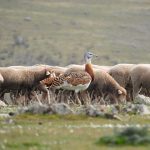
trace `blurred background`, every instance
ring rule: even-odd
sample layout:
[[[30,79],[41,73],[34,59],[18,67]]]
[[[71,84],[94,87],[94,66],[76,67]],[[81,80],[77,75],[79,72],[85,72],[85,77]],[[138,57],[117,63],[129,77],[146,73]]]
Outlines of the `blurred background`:
[[[82,64],[83,62],[83,53],[88,50],[89,50],[100,56],[92,62],[95,64],[102,65],[113,65],[119,63],[149,63],[150,53],[150,0],[0,0],[0,66],[19,65],[29,65],[45,63],[49,65],[57,65],[64,66],[71,63]]]

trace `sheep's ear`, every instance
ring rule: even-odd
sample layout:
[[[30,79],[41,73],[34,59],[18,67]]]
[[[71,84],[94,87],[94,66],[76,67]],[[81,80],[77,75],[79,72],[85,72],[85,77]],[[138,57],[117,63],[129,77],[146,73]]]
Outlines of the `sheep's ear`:
[[[47,76],[51,74],[50,73],[49,71],[46,71],[46,74]]]
[[[118,94],[121,95],[123,92],[120,90],[118,90]]]

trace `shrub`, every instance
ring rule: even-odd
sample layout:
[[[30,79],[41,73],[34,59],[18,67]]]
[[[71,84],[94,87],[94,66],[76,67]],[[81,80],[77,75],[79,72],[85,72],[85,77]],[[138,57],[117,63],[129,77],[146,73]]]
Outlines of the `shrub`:
[[[150,144],[150,135],[147,128],[140,128],[131,127],[127,128],[123,130],[118,132],[114,132],[114,135],[101,137],[97,142],[97,144],[104,144],[109,145],[107,144],[114,145],[145,145]]]

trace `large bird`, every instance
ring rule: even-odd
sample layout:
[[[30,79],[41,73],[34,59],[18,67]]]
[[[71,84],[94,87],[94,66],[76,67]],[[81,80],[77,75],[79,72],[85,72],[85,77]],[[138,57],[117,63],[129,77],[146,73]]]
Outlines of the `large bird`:
[[[84,69],[76,68],[70,68],[65,71],[64,74],[63,74],[58,77],[54,78],[54,79],[50,87],[53,88],[58,89],[62,89],[75,91],[75,93],[78,93],[79,91],[83,91],[87,89],[92,81],[94,80],[94,74],[91,62],[92,57],[97,55],[90,52],[86,52],[84,56],[85,63],[85,67]],[[79,100],[78,102],[80,103]],[[76,95],[77,97],[77,94]]]

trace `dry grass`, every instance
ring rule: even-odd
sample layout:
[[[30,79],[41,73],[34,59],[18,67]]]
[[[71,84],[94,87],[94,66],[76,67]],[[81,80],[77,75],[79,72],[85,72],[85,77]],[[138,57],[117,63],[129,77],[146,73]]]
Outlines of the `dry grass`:
[[[64,65],[72,63],[82,63],[82,56],[85,50],[90,49],[100,56],[94,63],[102,65],[111,65],[122,62],[129,63],[148,63],[150,54],[148,53],[150,48],[149,39],[150,35],[149,28],[150,24],[149,17],[150,13],[149,12],[150,5],[149,0],[135,0],[137,1],[129,0],[120,0],[106,1],[102,0],[96,1],[83,0],[79,1],[67,0],[55,0],[57,1],[47,0],[43,1],[39,0],[11,0],[13,1],[5,0],[6,1],[0,0],[0,38],[1,66],[12,65],[21,65],[27,64],[29,65],[39,63],[46,63],[52,65]],[[23,37],[23,43],[16,43],[16,37]]]

